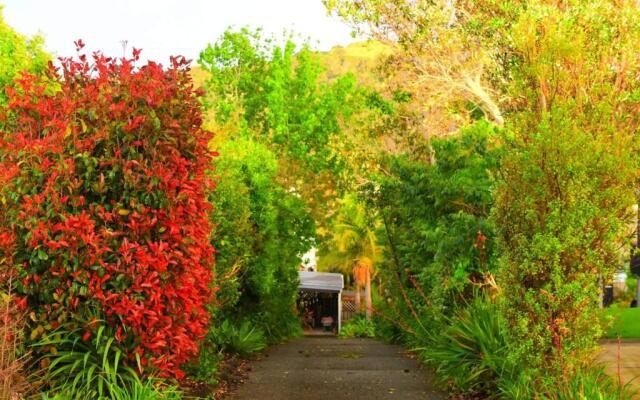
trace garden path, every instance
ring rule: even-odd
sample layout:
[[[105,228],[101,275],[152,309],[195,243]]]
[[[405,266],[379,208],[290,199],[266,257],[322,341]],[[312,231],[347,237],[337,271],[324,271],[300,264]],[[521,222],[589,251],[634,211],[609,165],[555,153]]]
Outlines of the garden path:
[[[621,339],[620,343],[616,340],[605,340],[601,342],[601,351],[597,359],[604,364],[606,372],[611,376],[618,378],[624,383],[629,383],[640,391],[640,340],[636,339]],[[636,398],[640,398],[639,394]]]
[[[272,349],[254,364],[247,380],[236,392],[227,396],[228,400],[340,400],[344,399],[355,400],[363,399],[374,400],[400,399],[405,400],[444,400],[446,396],[432,387],[432,377],[427,370],[421,368],[417,361],[406,356],[402,348],[385,344],[371,339],[340,339],[333,337],[303,337]]]

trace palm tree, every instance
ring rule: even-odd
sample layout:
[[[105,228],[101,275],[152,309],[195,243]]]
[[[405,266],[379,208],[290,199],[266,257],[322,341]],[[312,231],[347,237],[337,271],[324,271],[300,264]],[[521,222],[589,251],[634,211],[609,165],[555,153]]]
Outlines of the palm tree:
[[[371,276],[374,271],[374,262],[379,258],[381,251],[375,231],[377,226],[376,219],[364,205],[358,201],[354,195],[347,195],[340,202],[340,207],[332,226],[332,234],[320,258],[320,265],[323,269],[338,271],[346,275],[353,275],[355,282],[355,291],[356,309],[359,313],[361,308],[360,290],[365,286],[365,304],[366,316],[370,320],[372,311]]]

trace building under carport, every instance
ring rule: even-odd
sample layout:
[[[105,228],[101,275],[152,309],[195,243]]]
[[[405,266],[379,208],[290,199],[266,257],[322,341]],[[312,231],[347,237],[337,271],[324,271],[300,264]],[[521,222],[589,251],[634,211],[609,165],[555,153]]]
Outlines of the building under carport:
[[[327,321],[331,321],[330,332],[338,333],[341,329],[342,307],[342,292],[344,283],[342,274],[336,273],[315,272],[309,271],[299,271],[299,276],[300,282],[299,286],[298,307],[302,314],[303,324],[306,332],[315,332],[327,330],[328,325]]]

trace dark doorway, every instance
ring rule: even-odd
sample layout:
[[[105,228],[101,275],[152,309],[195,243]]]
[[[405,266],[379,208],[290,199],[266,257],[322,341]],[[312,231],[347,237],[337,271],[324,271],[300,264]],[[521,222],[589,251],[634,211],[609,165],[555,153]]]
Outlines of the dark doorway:
[[[298,307],[304,328],[306,332],[315,333],[323,332],[328,333],[337,333],[339,317],[339,297],[338,293],[317,291],[301,290],[298,297]]]

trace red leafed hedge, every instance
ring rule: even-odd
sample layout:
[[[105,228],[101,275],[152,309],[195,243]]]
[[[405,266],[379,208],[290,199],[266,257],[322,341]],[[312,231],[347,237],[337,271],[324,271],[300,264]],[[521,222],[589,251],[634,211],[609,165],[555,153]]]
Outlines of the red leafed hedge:
[[[138,68],[134,66],[140,51],[135,50],[132,60],[115,60],[96,53],[91,64],[83,54],[77,59],[62,59],[62,67],[57,70],[51,67],[45,86],[29,75],[19,81],[18,90],[9,91],[11,118],[4,118],[5,132],[0,134],[0,266],[6,272],[13,269],[20,303],[29,310],[31,324],[30,339],[37,340],[63,325],[82,329],[82,340],[91,340],[99,325],[104,324],[132,361],[139,354],[143,366],[162,375],[181,376],[180,366],[197,353],[199,340],[206,334],[209,318],[206,309],[211,299],[213,252],[209,239],[211,228],[206,214],[210,207],[204,198],[210,184],[205,174],[213,155],[206,149],[211,135],[201,129],[201,110],[189,76],[187,61],[176,57],[168,69],[152,62]]]

